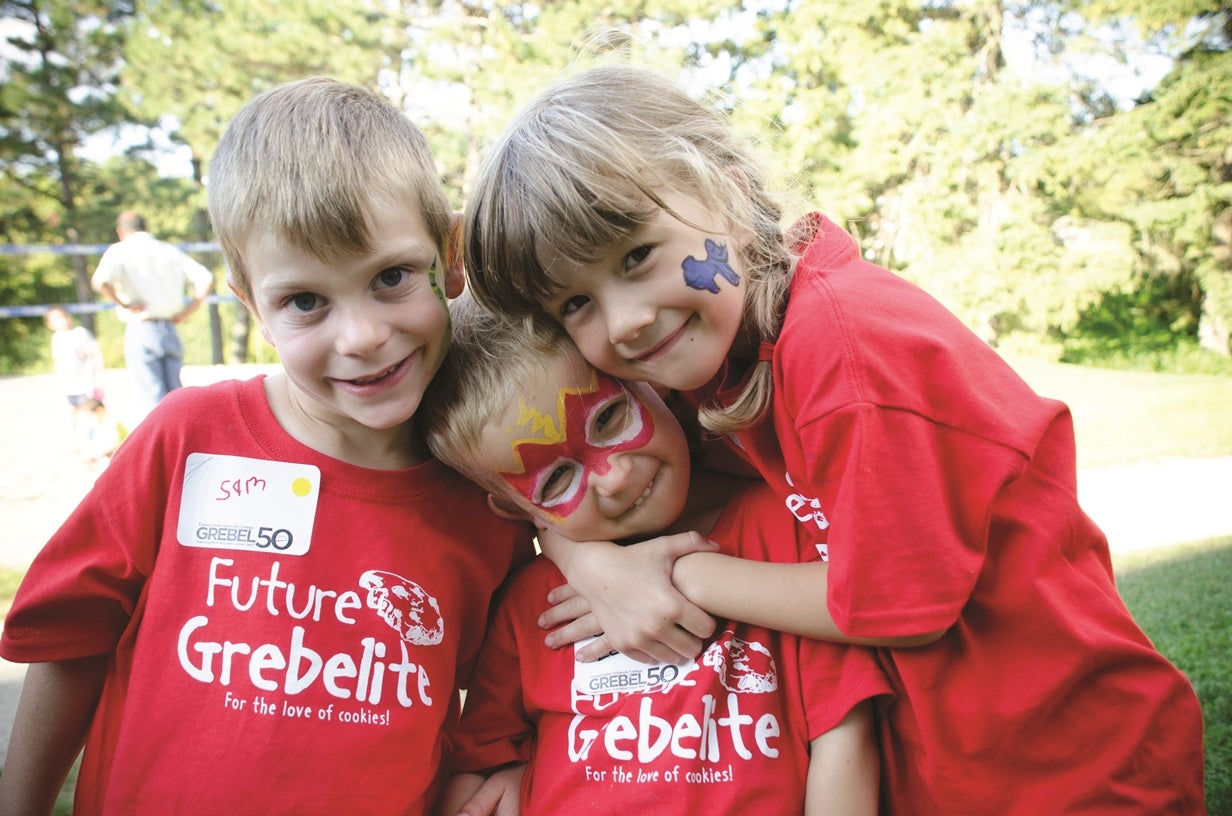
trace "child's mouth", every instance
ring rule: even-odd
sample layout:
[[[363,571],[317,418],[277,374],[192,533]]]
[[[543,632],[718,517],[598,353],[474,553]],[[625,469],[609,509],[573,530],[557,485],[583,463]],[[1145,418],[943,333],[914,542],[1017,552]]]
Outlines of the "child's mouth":
[[[359,386],[364,386],[379,382],[387,377],[398,369],[402,365],[401,361],[380,372],[372,376],[353,379],[346,381],[352,384]]]

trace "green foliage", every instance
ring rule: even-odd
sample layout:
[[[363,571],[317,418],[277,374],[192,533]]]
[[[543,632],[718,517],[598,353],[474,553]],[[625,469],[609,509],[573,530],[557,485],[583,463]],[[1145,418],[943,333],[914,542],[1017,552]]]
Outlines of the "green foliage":
[[[177,140],[190,146],[199,174],[231,118],[246,100],[276,84],[313,75],[327,74],[376,89],[379,72],[397,66],[399,19],[385,11],[389,4],[365,0],[341,0],[324,4],[313,0],[175,0],[144,0],[135,4],[136,13],[129,21],[125,71],[121,82],[121,95],[138,114],[150,119],[167,118]]]
[[[401,104],[426,133],[435,151],[450,198],[461,208],[485,148],[493,142],[513,113],[552,80],[595,59],[628,59],[679,74],[682,66],[697,65],[706,58],[705,45],[692,35],[695,20],[723,20],[741,5],[733,0],[705,3],[695,0],[661,0],[616,4],[600,0],[576,0],[558,3],[506,5],[471,2],[402,3],[409,27],[400,72],[385,92]]]
[[[1198,313],[1198,343],[1228,355],[1232,338],[1232,76],[1226,3],[1111,0],[1083,4],[1065,0],[942,2],[887,0],[860,4],[708,2],[697,0],[640,0],[622,5],[600,0],[511,5],[459,0],[256,0],[139,0],[131,5],[75,0],[3,3],[0,13],[18,38],[16,57],[0,67],[0,184],[6,198],[0,228],[6,242],[109,241],[116,210],[141,208],[160,237],[209,239],[202,198],[211,154],[226,123],[246,100],[277,83],[312,74],[328,74],[383,92],[427,132],[450,198],[460,209],[483,152],[516,109],[550,80],[600,55],[663,67],[732,112],[734,124],[763,144],[775,178],[796,193],[788,212],[818,207],[856,232],[866,256],[919,282],[994,343],[1066,344],[1066,354],[1160,365],[1159,330],[1105,349],[1106,329],[1132,333],[1142,320],[1096,319],[1099,314],[1145,308],[1140,299],[1160,292],[1146,281],[1164,275],[1192,284],[1188,299],[1169,295],[1152,306],[1155,324],[1172,327],[1173,349],[1190,348]],[[0,294],[8,302],[88,299],[89,261],[30,257],[4,262]],[[1136,25],[1152,48],[1176,54],[1174,71],[1131,109],[1119,110],[1100,77],[1080,75],[1095,57],[1127,60]],[[155,124],[193,155],[192,179],[160,179],[150,170],[151,145],[139,143],[102,166],[79,158],[84,139],[116,131],[122,122],[129,134]],[[0,370],[28,366],[35,331],[0,320]],[[1052,79],[1012,69],[1010,45],[1032,39],[1040,71],[1063,64],[1070,76]],[[37,12],[45,34],[38,41],[27,35]]]
[[[134,208],[146,215],[153,233],[169,241],[193,240],[192,227],[196,186],[184,179],[159,177],[156,167],[143,159],[121,156],[100,165],[90,165],[89,172],[82,175],[82,198],[76,214],[79,234],[82,243],[107,244],[115,240],[115,216],[124,209]],[[80,302],[73,260],[63,254],[0,255],[0,303],[36,305]],[[60,209],[55,203],[31,193],[28,188],[8,184],[0,176],[0,189],[7,190],[16,217],[0,222],[0,240],[12,244],[61,244],[66,242],[58,226]],[[39,317],[0,319],[0,374],[45,368],[49,335]],[[97,257],[81,259],[88,272],[97,264]],[[88,325],[98,334],[102,316],[90,319]],[[221,263],[220,257],[201,259],[208,265]]]
[[[1197,284],[1192,274],[1175,274],[1140,277],[1129,290],[1106,290],[1098,300],[1083,309],[1074,325],[1061,335],[1063,349],[1061,361],[1108,367],[1138,367],[1156,370],[1170,370],[1182,358],[1180,351],[1200,352],[1196,343],[1200,313],[1194,301]],[[1217,357],[1228,371],[1232,371],[1232,361]]]

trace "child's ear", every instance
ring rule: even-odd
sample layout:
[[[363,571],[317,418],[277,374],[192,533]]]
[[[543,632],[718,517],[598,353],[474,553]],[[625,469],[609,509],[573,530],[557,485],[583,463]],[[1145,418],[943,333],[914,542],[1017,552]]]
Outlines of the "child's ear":
[[[530,514],[509,500],[491,493],[487,493],[487,500],[489,507],[493,513],[500,517],[516,521],[533,520]]]
[[[244,305],[251,313],[252,307],[249,298],[244,290],[235,277],[232,272],[228,271],[225,276],[225,281],[227,286],[230,290]]]
[[[465,288],[463,238],[463,221],[461,213],[454,212],[451,217],[448,242],[445,248],[443,262],[445,267],[444,274],[444,287],[447,298],[452,299],[458,297]]]

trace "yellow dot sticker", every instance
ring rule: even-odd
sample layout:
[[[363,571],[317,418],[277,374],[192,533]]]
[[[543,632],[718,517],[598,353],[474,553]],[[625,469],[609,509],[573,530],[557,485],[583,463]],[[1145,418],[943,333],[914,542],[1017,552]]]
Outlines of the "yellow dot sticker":
[[[309,479],[301,477],[295,479],[292,483],[292,492],[297,496],[303,497],[308,495],[312,489],[312,484]]]

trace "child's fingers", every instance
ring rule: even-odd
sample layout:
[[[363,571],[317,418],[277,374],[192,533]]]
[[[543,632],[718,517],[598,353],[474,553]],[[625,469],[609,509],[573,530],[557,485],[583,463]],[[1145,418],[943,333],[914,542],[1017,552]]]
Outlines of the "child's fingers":
[[[577,619],[566,619],[565,623],[552,631],[545,637],[545,644],[550,648],[559,648],[602,633],[602,628],[594,615],[588,613]],[[541,627],[543,620],[552,610],[541,616]],[[610,646],[603,653],[611,650]]]
[[[668,628],[651,632],[630,632],[624,639],[612,633],[604,633],[595,641],[578,650],[577,659],[582,662],[591,662],[602,659],[615,651],[640,662],[676,664],[697,657],[701,652],[704,644],[702,640],[684,629],[673,625]]]
[[[498,816],[509,809],[501,807],[502,802],[509,801],[511,791],[515,801],[524,765],[515,768],[498,771],[486,779],[483,783],[457,811],[457,816]]]
[[[603,629],[594,618],[589,601],[577,594],[564,598],[555,592],[548,596],[548,602],[554,604],[543,612],[537,621],[540,628],[551,629],[565,625],[586,617],[590,618],[587,623],[588,629],[578,627],[570,631],[576,633],[571,639],[559,641],[556,645],[564,645],[581,638],[598,634]]]
[[[714,633],[716,626],[715,620],[703,609],[691,603],[687,603],[682,609],[677,624],[681,629],[688,632],[702,640],[709,639]]]
[[[551,590],[548,594],[548,602],[553,605],[562,603],[573,598],[580,597],[578,592],[569,584],[565,583]]]

